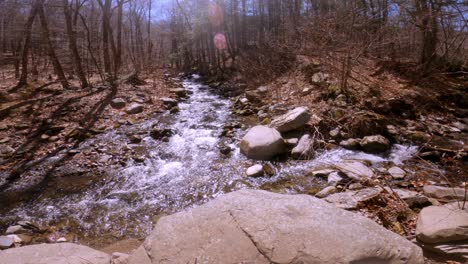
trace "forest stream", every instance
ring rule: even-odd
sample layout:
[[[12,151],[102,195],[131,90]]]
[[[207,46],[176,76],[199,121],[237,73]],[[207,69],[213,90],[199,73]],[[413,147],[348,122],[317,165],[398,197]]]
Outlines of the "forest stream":
[[[305,161],[291,160],[267,162],[275,172],[274,176],[257,178],[245,177],[245,169],[252,165],[252,161],[240,154],[238,143],[248,126],[240,125],[243,121],[230,114],[231,99],[216,94],[207,86],[198,81],[198,76],[194,75],[180,83],[191,94],[189,98],[179,103],[180,113],[172,114],[168,111],[158,117],[133,125],[125,125],[84,141],[77,150],[83,152],[90,148],[112,149],[112,153],[123,153],[124,149],[131,149],[135,158],[131,159],[121,169],[109,171],[107,177],[97,180],[83,191],[64,192],[59,189],[76,183],[76,177],[66,177],[58,183],[50,184],[34,199],[19,205],[2,215],[3,225],[20,220],[29,220],[44,226],[56,225],[61,227],[61,233],[76,232],[81,242],[86,244],[97,237],[107,237],[109,241],[128,238],[144,238],[151,230],[153,225],[161,215],[172,213],[199,204],[228,192],[245,188],[264,189],[289,193],[304,192],[305,188],[320,188],[326,185],[326,180],[315,177],[307,177],[305,172],[347,159],[369,160],[375,168],[382,163],[390,161],[397,165],[410,158],[416,151],[415,147],[394,145],[391,152],[385,157],[347,150],[339,148],[319,152],[314,159]],[[157,140],[145,133],[141,142],[136,144],[128,143],[127,135],[147,131],[155,126],[172,132],[165,140]],[[220,136],[226,124],[236,128],[232,139]],[[220,152],[220,147],[229,147],[233,151],[224,154]],[[109,155],[103,154],[100,159],[113,159]],[[274,188],[285,182],[288,188]]]

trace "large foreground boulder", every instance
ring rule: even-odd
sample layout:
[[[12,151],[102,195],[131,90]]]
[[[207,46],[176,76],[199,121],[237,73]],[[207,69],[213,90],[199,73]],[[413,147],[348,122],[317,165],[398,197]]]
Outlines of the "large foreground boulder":
[[[285,132],[293,130],[301,127],[307,124],[311,117],[311,116],[307,108],[303,107],[298,107],[290,111],[289,111],[283,115],[274,118],[271,123],[271,127],[275,128],[280,132]]]
[[[313,263],[319,264],[356,263],[423,264],[423,258],[421,249],[404,238],[387,230],[365,217],[339,209],[317,198],[306,195],[285,195],[253,190],[244,190],[228,194],[197,208],[161,218],[153,231],[144,244],[130,258],[130,264],[181,263]]]
[[[424,208],[419,215],[416,230],[416,235],[419,242],[424,245],[425,248],[438,252],[454,255],[462,256],[468,260],[468,209],[463,210],[462,207],[463,203],[457,203],[453,203],[442,206],[432,206]]]
[[[111,259],[108,254],[95,250],[88,247],[71,243],[60,243],[58,244],[41,244],[22,247],[9,249],[8,250],[0,251],[0,263],[10,264],[65,264],[63,263],[72,264],[109,264]]]
[[[248,132],[243,138],[240,143],[240,149],[241,153],[245,155],[249,158],[259,160],[268,160],[279,154],[283,153],[285,150],[285,144],[283,139],[278,131],[274,129],[264,126],[256,126],[251,128]]]

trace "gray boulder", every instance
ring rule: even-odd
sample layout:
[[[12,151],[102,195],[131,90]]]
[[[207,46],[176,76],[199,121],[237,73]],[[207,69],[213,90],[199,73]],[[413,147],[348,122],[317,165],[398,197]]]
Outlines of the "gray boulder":
[[[362,147],[360,145],[361,139],[356,139],[352,138],[340,142],[340,146],[346,149],[351,150],[358,150]]]
[[[365,263],[422,264],[424,260],[420,248],[400,236],[385,229],[366,217],[339,209],[316,198],[306,195],[285,195],[253,190],[244,190],[228,194],[197,208],[161,218],[144,244],[129,259],[129,264],[172,263],[318,263],[322,264],[349,263]]]
[[[127,107],[126,112],[129,114],[137,114],[143,112],[143,105],[137,103],[133,103],[131,104]]]
[[[259,177],[264,175],[264,173],[263,166],[261,164],[257,164],[252,166],[248,168],[247,167],[246,174],[247,176],[252,177]]]
[[[293,158],[298,159],[303,159],[305,160],[310,159],[313,154],[313,138],[308,134],[304,134],[300,139],[297,145],[292,149],[291,154]]]
[[[399,197],[404,201],[407,203],[410,208],[419,207],[423,207],[431,204],[428,197],[425,196],[415,191],[408,190],[404,189],[391,189],[387,187],[384,188],[390,193],[393,193]]]
[[[468,209],[462,210],[460,209],[458,203],[441,206],[432,206],[424,208],[420,213],[416,228],[416,235],[418,242],[420,242],[424,248],[437,252],[462,257],[468,261]]]
[[[249,158],[259,160],[268,160],[279,154],[284,153],[285,149],[285,144],[283,139],[278,131],[274,129],[264,126],[256,126],[251,128],[248,132],[243,138],[240,143],[240,152]]]
[[[404,179],[405,175],[406,175],[406,171],[398,167],[395,166],[388,169],[388,173],[392,176],[393,179]]]
[[[120,98],[116,98],[112,100],[110,104],[111,106],[112,107],[116,109],[120,109],[124,107],[125,107],[126,103],[126,101],[124,99]]]
[[[362,149],[366,152],[371,153],[381,153],[389,150],[390,148],[390,144],[389,140],[384,137],[380,135],[376,135],[374,136],[368,136],[363,138],[360,144],[361,144]]]
[[[437,243],[455,241],[464,240],[468,240],[468,212],[457,208],[446,206],[431,206],[423,209],[420,214],[418,219],[416,231],[417,239],[425,243]]]
[[[374,188],[367,188],[355,191],[350,191],[339,193],[333,194],[325,198],[326,201],[335,205],[336,207],[344,209],[357,209],[360,202],[365,202],[370,200],[378,196],[382,192],[382,188],[376,187]]]
[[[462,188],[457,188],[445,187],[433,185],[427,185],[423,187],[423,191],[426,196],[439,200],[447,202],[456,200],[461,201],[465,198],[465,194],[466,190]]]
[[[372,170],[364,164],[362,162],[353,160],[348,160],[342,162],[335,165],[335,168],[339,170],[345,174],[347,176],[352,179],[359,181],[363,179],[364,178],[369,178],[373,177],[374,174]]]
[[[0,249],[6,249],[12,247],[15,241],[14,242],[14,238],[6,236],[0,236]]]
[[[293,130],[301,127],[305,125],[310,120],[311,116],[307,108],[303,107],[298,107],[282,115],[274,118],[271,123],[271,127],[275,128],[280,132],[285,132]]]
[[[0,251],[0,262],[3,263],[26,264],[61,264],[65,263],[70,264],[109,264],[111,260],[110,256],[107,254],[90,248],[85,246],[69,243],[60,243],[58,244],[42,244],[27,246]]]

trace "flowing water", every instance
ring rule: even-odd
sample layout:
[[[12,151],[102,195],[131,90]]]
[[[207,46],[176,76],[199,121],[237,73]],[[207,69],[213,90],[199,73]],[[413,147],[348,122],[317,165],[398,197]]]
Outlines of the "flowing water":
[[[301,192],[308,188],[319,188],[325,184],[321,180],[304,176],[306,171],[338,162],[344,159],[362,159],[369,160],[374,164],[389,161],[399,164],[416,152],[414,148],[396,145],[387,158],[340,149],[323,152],[311,161],[293,161],[272,163],[277,173],[274,177],[252,178],[245,178],[245,169],[254,163],[241,155],[238,148],[238,139],[246,132],[241,129],[237,130],[233,139],[220,138],[225,123],[235,121],[229,110],[230,99],[212,93],[208,87],[199,83],[195,77],[182,82],[182,86],[193,93],[188,100],[179,103],[180,112],[167,125],[176,132],[167,142],[157,141],[147,135],[140,144],[119,143],[124,134],[114,130],[82,144],[81,149],[85,149],[98,141],[109,144],[113,142],[122,147],[137,149],[144,145],[144,158],[142,162],[132,162],[104,179],[99,184],[91,186],[84,192],[46,196],[18,207],[7,213],[4,218],[31,220],[46,225],[65,221],[67,225],[76,225],[82,236],[96,237],[105,234],[110,234],[115,237],[143,237],[148,234],[153,224],[160,215],[175,212],[196,204],[200,204],[224,193],[243,188],[258,188],[288,192]],[[159,120],[149,120],[128,129],[134,131],[148,129]],[[221,154],[218,147],[222,143],[234,149],[229,155]]]

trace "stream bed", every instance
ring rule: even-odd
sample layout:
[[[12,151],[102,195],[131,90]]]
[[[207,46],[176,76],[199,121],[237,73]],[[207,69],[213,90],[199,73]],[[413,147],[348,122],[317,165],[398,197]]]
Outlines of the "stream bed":
[[[61,227],[61,232],[75,232],[82,238],[111,237],[115,240],[132,237],[141,239],[148,235],[153,225],[161,215],[173,213],[197,204],[201,204],[225,193],[244,188],[257,188],[290,193],[302,193],[311,188],[319,189],[327,183],[322,179],[305,176],[308,171],[338,162],[344,159],[358,159],[369,160],[374,166],[389,161],[399,164],[408,159],[416,152],[416,148],[399,145],[395,145],[389,155],[384,157],[346,150],[339,148],[318,153],[314,159],[307,161],[270,162],[276,172],[273,177],[249,178],[245,177],[245,169],[256,163],[244,157],[239,151],[238,144],[247,127],[236,129],[233,138],[220,137],[226,123],[239,122],[230,112],[231,99],[214,93],[206,86],[197,81],[197,75],[193,77],[182,81],[182,86],[192,93],[188,99],[179,103],[180,112],[176,114],[165,113],[160,116],[135,125],[127,125],[107,132],[82,143],[78,151],[84,152],[88,149],[96,148],[107,154],[100,154],[100,159],[111,160],[113,155],[121,155],[126,151],[139,158],[129,159],[124,166],[109,168],[105,176],[94,180],[84,191],[66,192],[58,190],[53,181],[37,198],[22,204],[2,215],[2,223],[11,223],[18,220],[30,220],[45,226],[56,225]],[[169,128],[176,133],[166,142],[153,139],[148,133],[154,126]],[[136,144],[129,143],[127,134],[143,134],[143,140]],[[226,155],[220,152],[220,144],[233,148],[232,152]],[[79,169],[77,174],[62,185],[72,185],[72,181],[80,181]]]

